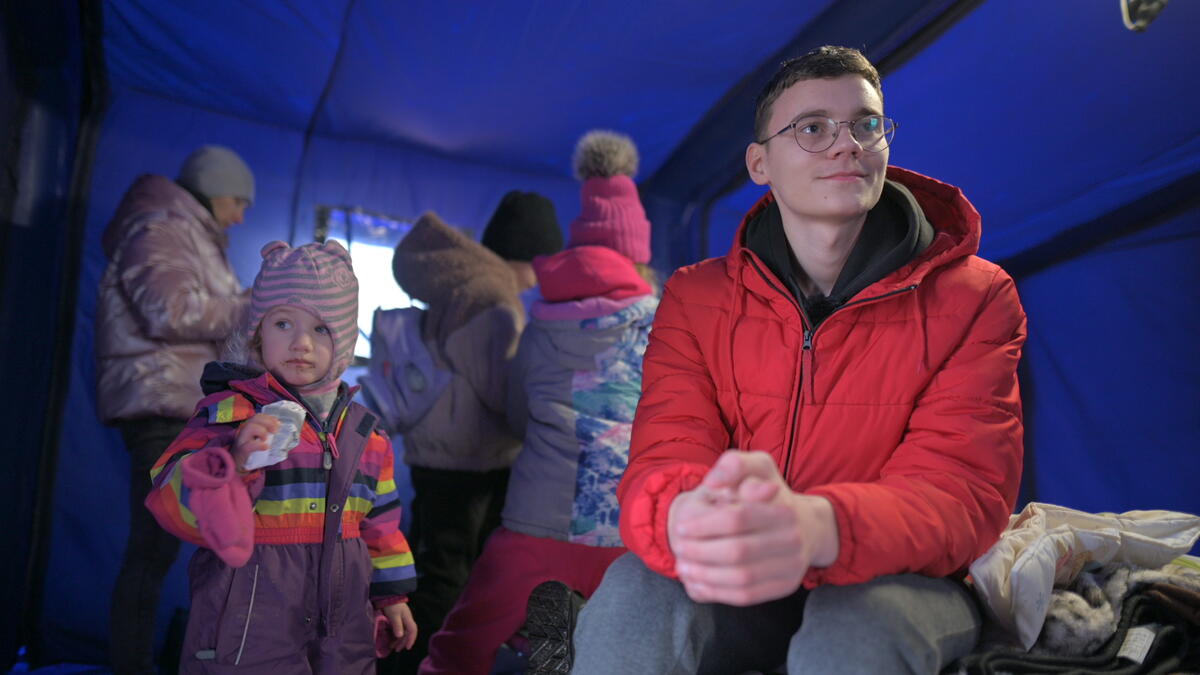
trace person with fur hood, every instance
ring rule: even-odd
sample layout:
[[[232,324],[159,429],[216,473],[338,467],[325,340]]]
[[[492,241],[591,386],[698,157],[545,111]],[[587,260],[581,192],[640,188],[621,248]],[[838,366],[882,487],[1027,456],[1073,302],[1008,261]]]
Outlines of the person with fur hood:
[[[532,261],[543,299],[535,302],[508,379],[507,418],[524,443],[513,466],[500,528],[490,537],[462,595],[439,632],[432,636],[422,675],[489,673],[499,647],[526,623],[528,601],[530,673],[552,672],[568,644],[551,636],[555,615],[556,608],[593,593],[609,564],[626,551],[618,531],[619,513],[615,490],[628,460],[631,425],[641,390],[642,357],[658,302],[650,262],[650,229],[633,179],[638,159],[636,148],[628,136],[595,130],[581,138],[574,156],[576,173],[582,181],[582,214],[570,224],[567,250]]]
[[[140,175],[125,194],[102,238],[103,248],[109,262],[100,284],[96,315],[97,413],[103,424],[117,426],[130,456],[130,529],[124,555],[111,598],[110,661],[116,675],[142,675],[156,672],[153,646],[158,602],[162,583],[179,550],[179,540],[162,530],[142,505],[150,487],[147,473],[168,445],[180,433],[202,393],[199,382],[205,363],[215,360],[246,305],[246,296],[227,258],[228,228],[240,223],[255,197],[254,176],[236,152],[221,146],[203,146],[187,156],[175,180],[156,174]]]
[[[413,308],[376,311],[372,360],[372,370],[396,373],[366,390],[378,401],[389,399],[393,404],[378,407],[393,432],[403,435],[404,459],[409,466],[414,490],[412,535],[421,585],[410,601],[422,636],[412,651],[392,655],[381,667],[381,672],[415,673],[427,646],[428,636],[434,634],[459,596],[489,534],[499,525],[510,469],[521,443],[505,420],[506,375],[526,320],[522,294],[530,292],[536,283],[530,263],[536,256],[555,253],[562,248],[562,235],[553,204],[541,194],[513,190],[504,196],[484,231],[481,245],[431,212],[422,215],[395,249],[392,272],[404,292],[428,306],[425,310]]]

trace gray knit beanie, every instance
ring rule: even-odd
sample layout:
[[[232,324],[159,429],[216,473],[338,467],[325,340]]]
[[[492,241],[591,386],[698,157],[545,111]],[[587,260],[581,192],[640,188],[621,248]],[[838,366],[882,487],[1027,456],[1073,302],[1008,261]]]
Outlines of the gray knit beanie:
[[[193,152],[184,162],[180,170],[177,182],[193,192],[201,194],[210,199],[223,196],[244,198],[252,205],[255,197],[255,186],[254,177],[250,169],[238,154],[227,147],[212,145],[205,145]]]

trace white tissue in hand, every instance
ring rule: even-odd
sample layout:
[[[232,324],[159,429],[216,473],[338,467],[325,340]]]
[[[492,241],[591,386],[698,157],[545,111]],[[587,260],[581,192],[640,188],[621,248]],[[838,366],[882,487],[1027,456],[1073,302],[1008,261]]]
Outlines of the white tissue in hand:
[[[300,431],[305,418],[305,409],[300,405],[292,401],[279,401],[263,407],[260,412],[277,418],[280,422],[279,430],[267,437],[268,449],[251,453],[243,465],[246,470],[252,470],[276,464],[286,459],[290,450],[299,445]]]

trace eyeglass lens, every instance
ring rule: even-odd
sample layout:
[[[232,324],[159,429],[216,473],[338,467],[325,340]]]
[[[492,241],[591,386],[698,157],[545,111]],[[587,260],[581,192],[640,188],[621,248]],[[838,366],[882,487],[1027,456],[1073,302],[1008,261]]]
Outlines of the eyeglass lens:
[[[839,123],[829,118],[819,116],[807,117],[796,121],[793,130],[796,142],[801,148],[811,152],[821,152],[832,146],[839,132],[841,124],[848,124],[853,138],[867,151],[878,152],[888,147],[894,134],[895,128],[894,122],[889,118],[872,115],[846,122]]]

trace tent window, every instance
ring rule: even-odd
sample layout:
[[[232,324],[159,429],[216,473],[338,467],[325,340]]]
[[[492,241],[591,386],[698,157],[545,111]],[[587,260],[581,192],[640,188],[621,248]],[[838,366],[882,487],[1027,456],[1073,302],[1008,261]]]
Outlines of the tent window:
[[[335,240],[344,245],[350,253],[359,283],[359,312],[358,323],[360,335],[355,351],[355,357],[370,358],[370,336],[375,308],[389,309],[424,305],[412,299],[396,284],[392,272],[393,247],[409,232],[413,223],[408,220],[355,207],[335,206],[318,206],[314,239],[318,241]]]

